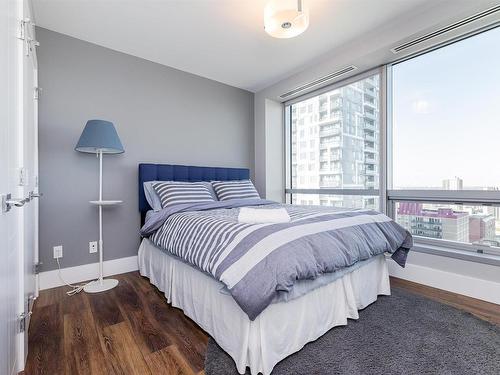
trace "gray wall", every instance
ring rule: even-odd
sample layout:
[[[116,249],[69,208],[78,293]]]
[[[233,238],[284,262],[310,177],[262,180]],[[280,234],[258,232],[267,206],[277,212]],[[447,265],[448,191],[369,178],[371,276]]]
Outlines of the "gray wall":
[[[39,102],[40,191],[45,194],[40,201],[40,257],[44,271],[56,268],[52,248],[56,245],[64,245],[64,254],[61,263],[64,268],[98,261],[98,254],[89,254],[87,242],[98,239],[97,209],[87,202],[98,198],[98,162],[95,156],[74,151],[74,147],[88,119],[105,119],[114,122],[125,149],[125,154],[104,156],[104,198],[125,200],[123,205],[104,209],[104,260],[136,255],[139,243],[140,216],[138,210],[138,192],[137,171],[139,162],[155,162],[193,165],[247,167],[253,171],[254,155],[254,97],[252,93],[89,43],[41,28],[37,28],[39,73],[39,85],[43,89]]]

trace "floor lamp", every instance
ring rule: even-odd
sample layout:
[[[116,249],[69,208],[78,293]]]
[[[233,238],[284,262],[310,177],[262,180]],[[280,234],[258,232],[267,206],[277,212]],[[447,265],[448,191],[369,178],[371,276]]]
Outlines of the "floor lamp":
[[[103,206],[112,206],[122,203],[122,201],[114,200],[103,200],[102,193],[102,162],[103,154],[114,154],[123,153],[124,149],[112,122],[101,120],[89,120],[86,125],[74,150],[81,152],[96,154],[99,159],[99,199],[96,201],[90,201],[90,204],[98,206],[99,212],[99,240],[98,244],[99,252],[99,278],[95,281],[88,284],[84,287],[84,291],[90,293],[97,293],[111,289],[118,285],[118,280],[114,279],[103,279],[103,250],[102,227],[102,212]]]

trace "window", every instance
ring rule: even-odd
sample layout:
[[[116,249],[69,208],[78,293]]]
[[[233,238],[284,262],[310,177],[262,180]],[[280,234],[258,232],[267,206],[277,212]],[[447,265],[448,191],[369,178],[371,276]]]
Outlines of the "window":
[[[491,166],[498,158],[498,153],[500,134],[500,119],[498,108],[500,101],[500,72],[497,65],[491,62],[500,60],[500,27],[398,64],[392,67],[393,85],[393,185],[395,189],[411,189],[480,190],[500,187],[500,173],[492,173]]]
[[[415,235],[442,245],[449,241],[467,244],[472,244],[471,249],[480,249],[484,246],[498,247],[500,242],[500,173],[496,165],[499,155],[500,125],[498,111],[500,100],[500,70],[491,62],[500,60],[500,28],[496,28],[399,63],[392,66],[392,148],[392,157],[388,160],[392,170],[392,181],[388,181],[390,199],[394,202],[393,209],[396,220]]]
[[[485,207],[480,205],[476,205],[410,202],[398,202],[396,206],[396,221],[407,228],[413,235],[436,239],[477,244],[499,246],[496,230],[496,223],[495,216],[498,215],[499,207]]]
[[[288,192],[291,196],[292,203],[308,202],[308,204],[344,207],[364,207],[379,208],[379,152],[380,144],[379,115],[380,101],[379,96],[380,76],[378,72],[366,77],[315,96],[297,102],[287,106],[290,143],[290,156],[302,151],[304,143],[309,145],[309,156],[305,159],[288,158],[290,175]],[[297,124],[303,124],[299,130]]]
[[[500,61],[500,26],[471,35],[407,59],[387,65],[383,68],[367,72],[285,103],[286,151],[287,170],[286,187],[287,200],[292,203],[355,208],[372,208],[386,212],[413,234],[416,243],[431,250],[438,247],[440,256],[449,249],[500,254],[500,170],[498,166],[500,143],[500,71],[494,62]],[[381,108],[381,102],[387,103],[387,108]]]

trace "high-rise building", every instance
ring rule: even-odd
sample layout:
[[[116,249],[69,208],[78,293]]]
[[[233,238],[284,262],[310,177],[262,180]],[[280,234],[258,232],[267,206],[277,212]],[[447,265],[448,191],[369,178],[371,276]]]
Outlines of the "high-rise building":
[[[455,176],[454,178],[450,179],[446,179],[442,181],[442,188],[445,190],[463,190],[463,181],[464,180],[459,177]]]
[[[364,188],[378,188],[379,172],[379,77],[375,76],[347,86],[308,99],[292,105],[292,184],[294,188],[330,188],[341,189]],[[294,194],[294,203],[303,204],[315,204],[352,207],[363,207],[378,208],[378,197],[346,196],[299,194]]]

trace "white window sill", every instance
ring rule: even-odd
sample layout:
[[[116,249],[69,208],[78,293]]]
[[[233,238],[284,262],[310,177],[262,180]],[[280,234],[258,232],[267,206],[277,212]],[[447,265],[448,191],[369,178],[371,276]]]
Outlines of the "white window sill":
[[[420,244],[417,240],[411,250],[412,251],[434,255],[458,259],[468,261],[498,266],[500,266],[500,256],[491,254],[481,253],[470,251],[458,249],[454,249],[447,247],[433,245],[421,243]]]

